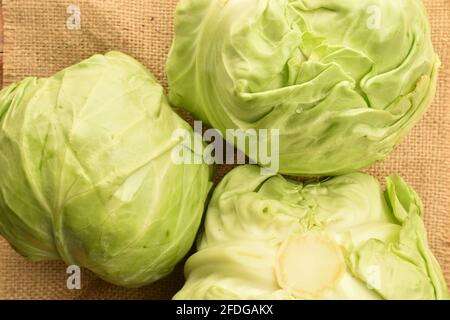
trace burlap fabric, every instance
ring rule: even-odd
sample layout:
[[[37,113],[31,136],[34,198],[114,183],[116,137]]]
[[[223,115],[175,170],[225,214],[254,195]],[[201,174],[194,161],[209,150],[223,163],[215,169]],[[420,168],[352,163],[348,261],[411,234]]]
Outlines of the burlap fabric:
[[[115,49],[128,53],[144,63],[165,86],[164,65],[173,35],[173,16],[177,0],[3,0],[5,37],[4,56],[4,83],[8,84],[27,76],[46,76],[92,55]],[[369,170],[381,179],[388,174],[399,174],[415,187],[423,199],[426,206],[426,218],[430,244],[444,270],[446,277],[450,283],[450,190],[448,186],[450,175],[450,0],[426,0],[432,26],[434,43],[443,63],[436,100],[423,120],[396,151],[384,162],[376,165]],[[124,289],[107,284],[85,269],[82,274],[82,290],[69,291],[66,286],[66,266],[58,262],[31,263],[16,254],[4,241],[0,239],[0,299],[169,299],[183,284],[182,265],[178,267],[171,277],[139,290]],[[77,22],[69,18],[75,11],[67,9],[72,3],[80,8],[81,29],[77,30]],[[217,173],[217,181],[228,171],[228,167],[220,167]],[[67,28],[68,19],[72,29]]]

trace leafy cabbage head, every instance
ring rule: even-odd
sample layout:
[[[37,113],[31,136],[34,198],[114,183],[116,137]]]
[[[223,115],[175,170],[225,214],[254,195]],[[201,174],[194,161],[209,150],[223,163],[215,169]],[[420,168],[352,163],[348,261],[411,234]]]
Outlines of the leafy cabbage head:
[[[280,172],[293,175],[333,175],[353,172],[385,158],[419,120],[434,96],[437,76],[440,63],[432,45],[428,21],[422,0],[181,0],[177,10],[175,24],[176,35],[167,66],[170,89],[169,98],[174,105],[185,108],[225,134],[225,129],[280,129]]]
[[[0,232],[19,253],[33,260],[63,260],[68,264],[86,267],[106,280],[119,285],[137,287],[150,283],[168,274],[189,249],[192,244],[201,221],[205,201],[210,187],[210,168],[205,165],[175,165],[171,160],[171,150],[178,142],[171,138],[173,131],[181,128],[191,132],[191,128],[170,108],[163,93],[163,89],[143,66],[133,59],[117,51],[103,55],[97,55],[47,78],[28,78],[4,89],[0,94]]]
[[[394,176],[387,178],[387,190],[383,193],[377,179],[365,174],[354,173],[319,182],[301,183],[287,180],[281,176],[263,177],[256,166],[242,166],[229,173],[215,190],[208,208],[204,230],[199,240],[198,250],[187,262],[185,268],[187,282],[174,299],[388,299],[445,299],[449,297],[446,284],[439,266],[428,246],[423,219],[423,206],[416,193],[401,178]]]

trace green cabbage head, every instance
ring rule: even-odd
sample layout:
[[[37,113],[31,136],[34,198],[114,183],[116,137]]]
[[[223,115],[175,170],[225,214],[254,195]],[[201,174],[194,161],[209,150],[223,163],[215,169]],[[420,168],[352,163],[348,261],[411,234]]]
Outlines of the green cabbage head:
[[[229,173],[215,190],[207,212],[204,232],[199,240],[197,253],[190,257],[185,266],[186,284],[174,299],[445,299],[449,297],[446,284],[439,266],[428,246],[423,219],[423,206],[416,193],[400,178],[395,176],[387,178],[387,191],[383,193],[376,179],[365,174],[355,173],[320,182],[302,183],[287,180],[280,175],[269,177],[261,175],[259,168],[252,166],[241,166]]]
[[[52,260],[61,259],[69,265],[77,265],[88,268],[107,281],[129,287],[139,287],[167,275],[191,247],[200,224],[206,198],[210,188],[210,168],[205,165],[175,165],[171,160],[171,150],[179,143],[171,138],[175,129],[192,130],[169,106],[161,88],[154,78],[140,63],[122,53],[112,52],[105,55],[97,55],[47,78],[28,78],[4,89],[0,94],[0,234],[21,254],[33,260]]]
[[[280,172],[293,175],[333,175],[353,172],[385,158],[419,120],[434,97],[437,76],[440,63],[431,43],[428,19],[421,0],[182,0],[178,6],[175,23],[176,35],[167,66],[170,89],[170,101],[176,106],[183,107],[225,134],[225,129],[280,129]],[[263,164],[262,159],[253,159]]]

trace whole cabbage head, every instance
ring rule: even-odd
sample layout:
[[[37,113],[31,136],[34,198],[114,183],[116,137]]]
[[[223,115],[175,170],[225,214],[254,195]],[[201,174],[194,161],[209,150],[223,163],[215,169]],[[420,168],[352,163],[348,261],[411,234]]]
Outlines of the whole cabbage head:
[[[240,129],[244,131],[256,129],[279,129],[280,172],[293,175],[333,175],[353,172],[385,158],[419,120],[434,96],[437,76],[440,63],[431,43],[428,20],[421,0],[182,0],[178,6],[175,23],[176,35],[167,66],[170,89],[169,99],[174,105],[185,108],[225,134],[226,129]],[[244,152],[250,155],[247,147],[239,146]],[[264,165],[260,155],[255,160]]]
[[[138,287],[152,282],[168,274],[191,247],[200,224],[206,198],[211,187],[209,166],[203,165],[175,165],[171,160],[171,150],[180,142],[172,139],[172,132],[177,129],[192,130],[169,106],[163,93],[163,89],[143,66],[129,56],[116,52],[97,55],[47,78],[28,78],[3,89],[0,94],[0,234],[21,254],[33,260],[51,260],[61,259],[69,265],[77,265],[88,268],[107,281],[129,287]]]
[[[187,282],[175,299],[382,299],[449,299],[447,287],[440,268],[428,246],[423,219],[423,206],[416,193],[400,178],[395,176],[387,178],[387,191],[383,193],[376,179],[366,174],[355,173],[319,182],[301,183],[287,180],[281,176],[264,177],[256,166],[241,166],[229,173],[215,190],[208,208],[204,231],[198,243],[198,250],[187,262],[185,268]]]

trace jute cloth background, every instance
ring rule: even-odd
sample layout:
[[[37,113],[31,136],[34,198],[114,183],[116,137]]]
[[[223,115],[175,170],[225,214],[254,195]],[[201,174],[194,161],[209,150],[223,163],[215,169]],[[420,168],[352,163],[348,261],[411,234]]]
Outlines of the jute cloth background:
[[[4,62],[4,81],[6,85],[28,76],[48,76],[61,69],[97,53],[102,53],[115,49],[130,54],[145,64],[165,86],[164,65],[173,35],[173,17],[177,0],[3,0],[5,31]],[[399,174],[415,187],[423,199],[426,206],[426,219],[430,244],[444,270],[446,277],[450,283],[450,78],[450,0],[427,0],[426,4],[432,25],[434,43],[443,63],[439,83],[439,89],[434,103],[422,121],[395,152],[384,162],[376,165],[368,170],[381,179],[390,174]],[[64,264],[56,262],[30,263],[15,253],[4,240],[0,240],[0,299],[168,299],[183,285],[182,264],[170,277],[143,289],[129,290],[110,285],[97,278],[87,270],[82,271],[82,290],[69,291],[66,286],[67,275]],[[66,22],[72,13],[68,13],[68,7],[72,4],[80,7],[81,30],[68,30]],[[230,168],[220,167],[215,181],[220,179]],[[188,114],[182,114],[190,120]]]

